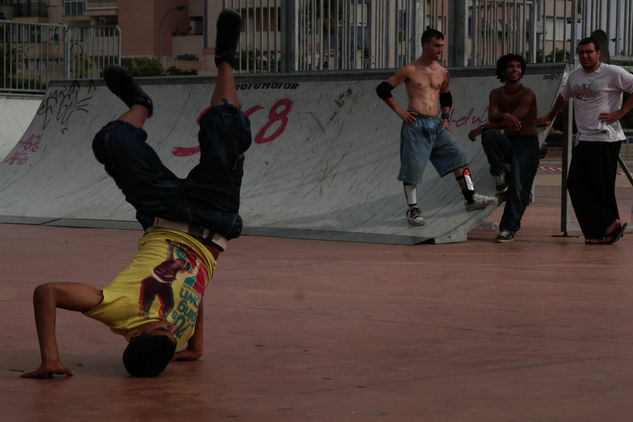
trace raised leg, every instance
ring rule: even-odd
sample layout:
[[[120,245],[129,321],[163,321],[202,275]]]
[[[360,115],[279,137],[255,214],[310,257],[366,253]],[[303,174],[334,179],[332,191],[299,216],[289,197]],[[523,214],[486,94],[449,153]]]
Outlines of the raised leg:
[[[235,65],[235,54],[237,50],[242,24],[241,16],[235,10],[229,9],[224,9],[219,16],[216,25],[217,33],[216,37],[215,62],[218,69],[218,77],[211,101],[211,106],[221,105],[225,99],[230,104],[239,108],[239,103],[233,75],[233,69]]]
[[[211,100],[211,106],[215,106],[223,104],[223,100],[225,100],[230,104],[239,108],[240,106],[237,91],[235,87],[235,83],[233,73],[233,69],[229,63],[225,61],[219,63],[218,68],[218,76]]]

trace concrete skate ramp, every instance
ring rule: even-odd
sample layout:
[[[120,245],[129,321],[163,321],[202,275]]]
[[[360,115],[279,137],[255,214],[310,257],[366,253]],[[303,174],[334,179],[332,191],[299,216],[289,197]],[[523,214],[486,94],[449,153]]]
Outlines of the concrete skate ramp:
[[[247,153],[243,183],[241,213],[245,223],[244,234],[406,244],[460,242],[494,210],[495,206],[473,212],[464,211],[463,197],[452,175],[440,178],[430,164],[418,189],[419,202],[427,223],[421,227],[409,227],[404,214],[406,209],[402,185],[396,178],[399,167],[399,134],[401,123],[395,115],[375,94],[375,86],[393,72],[352,72],[343,74],[303,74],[238,77],[237,82],[243,109],[250,117],[254,143]],[[125,106],[99,82],[52,83],[35,117],[21,140],[0,164],[0,221],[57,225],[138,228],[132,208],[92,155],[91,139],[101,126],[125,111]],[[155,101],[155,116],[146,123],[149,141],[163,161],[180,177],[184,177],[198,159],[196,118],[208,104],[214,82],[213,78],[148,78],[139,80]],[[490,69],[451,69],[451,84],[454,102],[451,118],[452,128],[471,158],[470,167],[478,192],[493,195],[494,185],[480,141],[471,144],[466,135],[469,130],[487,120],[488,92],[499,85]],[[529,68],[523,82],[536,92],[540,114],[549,109],[564,77],[564,66],[535,66]],[[402,86],[393,91],[396,100],[405,107],[407,94]]]
[[[27,128],[35,115],[41,101],[41,96],[25,96],[7,95],[5,96],[0,96],[0,160],[4,158],[13,148],[21,138]]]

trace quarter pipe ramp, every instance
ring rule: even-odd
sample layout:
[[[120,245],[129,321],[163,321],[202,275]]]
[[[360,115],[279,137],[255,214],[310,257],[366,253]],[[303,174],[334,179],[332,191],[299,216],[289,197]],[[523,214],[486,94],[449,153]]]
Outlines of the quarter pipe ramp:
[[[375,86],[392,74],[381,72],[351,72],[342,74],[309,74],[238,76],[236,81],[243,109],[250,117],[254,141],[246,156],[241,209],[245,234],[403,244],[460,242],[494,210],[494,206],[474,212],[465,212],[462,195],[452,175],[440,179],[432,166],[428,166],[423,184],[418,187],[418,199],[427,224],[420,227],[409,226],[405,217],[406,204],[401,183],[396,180],[399,164],[399,134],[401,122],[375,94]],[[91,140],[100,127],[123,112],[126,106],[99,81],[82,82],[56,82],[51,85],[28,129],[0,164],[0,221],[7,222],[98,227],[141,228],[134,220],[134,211],[91,153]],[[192,77],[188,78],[145,78],[139,80],[155,102],[155,115],[145,126],[151,144],[168,167],[183,178],[198,159],[196,118],[208,105],[214,82],[214,78]],[[470,168],[478,192],[494,195],[494,183],[479,139],[473,144],[467,138],[468,131],[487,120],[488,92],[499,85],[491,68],[485,69],[451,69],[451,86],[454,102],[451,118],[452,129],[471,158]],[[540,115],[550,109],[566,72],[564,66],[530,66],[522,82],[536,92]],[[393,91],[399,104],[406,104],[406,94],[403,86]]]

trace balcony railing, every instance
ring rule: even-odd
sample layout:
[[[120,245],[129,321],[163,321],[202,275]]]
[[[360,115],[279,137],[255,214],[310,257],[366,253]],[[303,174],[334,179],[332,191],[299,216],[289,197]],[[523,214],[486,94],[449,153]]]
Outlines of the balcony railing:
[[[48,17],[48,5],[45,3],[29,3],[25,4],[14,4],[14,17]]]
[[[114,9],[118,8],[118,0],[86,0],[86,10],[103,9]]]

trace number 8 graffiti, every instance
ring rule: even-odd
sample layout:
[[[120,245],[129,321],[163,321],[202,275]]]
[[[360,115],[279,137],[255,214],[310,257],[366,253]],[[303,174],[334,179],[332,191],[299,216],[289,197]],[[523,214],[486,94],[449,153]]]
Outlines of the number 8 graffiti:
[[[271,142],[283,133],[288,123],[288,115],[292,108],[293,102],[288,98],[283,98],[276,102],[271,108],[268,114],[269,121],[260,129],[254,139],[254,143],[261,144]],[[174,147],[172,153],[175,156],[184,157],[193,155],[200,152],[200,146],[194,147]],[[264,107],[260,105],[255,105],[243,113],[248,117],[257,111],[264,109]],[[267,138],[266,135],[267,131],[278,121],[280,121],[279,127],[271,134]],[[204,114],[206,110],[200,114]]]
[[[288,123],[288,115],[292,107],[293,102],[289,98],[284,98],[275,103],[268,114],[269,120],[260,130],[254,138],[254,143],[261,144],[269,142],[277,138],[285,129]],[[266,137],[266,133],[276,121],[281,121],[279,126],[270,136]],[[256,111],[262,109],[262,106],[255,106],[247,111],[244,115],[249,116]],[[283,111],[279,112],[279,108],[283,108]]]

